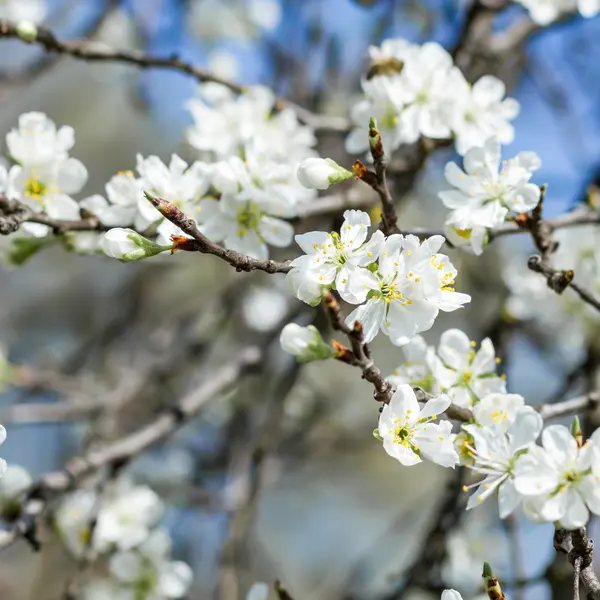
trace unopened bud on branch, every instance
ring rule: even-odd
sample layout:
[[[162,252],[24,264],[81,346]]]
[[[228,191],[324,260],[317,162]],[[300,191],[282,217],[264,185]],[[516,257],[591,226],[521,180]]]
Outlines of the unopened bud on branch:
[[[106,255],[124,262],[129,262],[151,257],[173,248],[173,246],[161,246],[130,229],[115,228],[108,231],[104,236],[100,245],[102,250]]]
[[[37,26],[33,22],[27,21],[21,21],[16,24],[16,31],[19,38],[25,42],[30,43],[34,42],[37,38],[38,32]]]
[[[312,325],[305,327],[292,323],[285,326],[280,335],[280,342],[283,350],[297,357],[299,362],[309,362],[317,360],[323,360],[335,357],[335,350],[323,340],[321,335],[317,329]]]
[[[297,175],[300,183],[305,187],[311,189],[324,189],[353,177],[353,173],[342,167],[330,158],[325,159],[312,157],[304,160],[298,167]]]

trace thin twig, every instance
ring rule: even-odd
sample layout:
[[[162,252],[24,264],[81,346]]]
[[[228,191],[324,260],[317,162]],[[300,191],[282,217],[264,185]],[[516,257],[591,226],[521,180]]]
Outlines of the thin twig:
[[[391,401],[393,393],[392,385],[387,381],[371,358],[370,351],[364,340],[362,325],[357,321],[352,328],[346,324],[340,305],[332,292],[322,301],[330,322],[334,330],[344,333],[350,341],[351,350],[336,342],[337,359],[341,361],[361,369],[363,378],[372,383],[375,389],[374,397],[377,401],[387,404]]]
[[[114,49],[100,42],[87,40],[65,41],[58,39],[51,29],[40,26],[36,28],[36,32],[34,36],[21,35],[17,24],[7,19],[0,19],[0,38],[17,39],[29,44],[34,44],[42,47],[46,52],[69,56],[73,58],[89,62],[116,62],[132,65],[142,69],[153,68],[174,70],[193,77],[201,83],[211,82],[223,85],[235,93],[241,94],[245,91],[244,87],[204,69],[182,60],[176,52],[167,57],[153,56],[137,50],[122,50]],[[347,131],[349,126],[348,121],[340,117],[328,117],[314,114],[306,109],[300,108],[280,97],[275,104],[278,110],[288,107],[296,109],[299,118],[316,129],[327,131],[343,132]]]
[[[176,250],[194,251],[206,254],[211,254],[220,258],[232,266],[238,271],[247,271],[260,270],[270,274],[281,273],[286,273],[292,269],[289,262],[279,262],[271,260],[259,260],[218,245],[212,242],[199,230],[195,221],[189,218],[178,208],[173,204],[164,199],[145,193],[146,198],[152,203],[163,216],[192,238],[176,238]]]
[[[385,154],[381,136],[377,128],[377,123],[372,118],[369,125],[369,135],[370,149],[374,164],[375,177],[370,180],[366,180],[377,193],[380,197],[382,208],[382,216],[381,227],[383,232],[387,235],[391,235],[398,232],[397,223],[398,219],[387,181],[387,173],[388,161]]]

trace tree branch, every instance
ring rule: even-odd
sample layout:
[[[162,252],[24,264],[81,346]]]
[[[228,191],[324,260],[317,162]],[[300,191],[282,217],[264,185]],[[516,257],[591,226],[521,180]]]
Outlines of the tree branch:
[[[131,65],[144,69],[153,68],[174,70],[194,78],[201,83],[211,82],[223,85],[235,93],[242,94],[245,88],[227,79],[218,76],[211,72],[184,61],[175,53],[168,57],[153,56],[137,50],[117,50],[97,41],[80,40],[72,41],[59,40],[50,28],[38,26],[32,39],[19,33],[18,24],[6,19],[0,19],[0,38],[21,40],[25,43],[38,45],[48,53],[63,55],[88,62],[117,62]],[[284,99],[278,98],[275,106],[277,110],[289,107],[296,110],[298,117],[304,122],[318,130],[344,132],[348,130],[349,124],[347,120],[339,117],[330,117],[322,115],[315,115],[306,109],[298,107]]]
[[[554,537],[554,546],[556,551],[567,555],[570,563],[574,566],[575,572],[579,571],[579,578],[585,587],[587,600],[600,600],[600,582],[594,570],[593,563],[593,541],[587,535],[586,528],[582,527],[571,532],[564,529],[556,529]],[[574,585],[574,589],[578,589],[578,584]]]
[[[261,260],[253,258],[235,251],[226,249],[212,242],[199,230],[195,221],[189,218],[178,208],[173,204],[164,199],[153,196],[145,191],[146,199],[168,220],[178,227],[193,239],[181,238],[175,238],[175,249],[199,252],[205,254],[211,254],[220,258],[232,266],[238,271],[247,271],[260,270],[270,274],[290,272],[291,268],[289,261],[285,262],[279,262],[271,260]]]
[[[235,383],[259,364],[263,353],[257,346],[249,346],[243,350],[229,363],[217,371],[201,386],[183,398],[175,405],[165,409],[150,423],[114,442],[101,448],[92,450],[83,456],[71,459],[61,471],[46,474],[31,486],[22,504],[20,516],[10,530],[0,532],[0,549],[7,547],[21,537],[27,539],[36,551],[40,546],[36,533],[36,522],[46,509],[48,502],[71,489],[84,478],[107,466],[121,466],[137,455],[165,439],[196,416],[206,403]]]
[[[356,322],[353,328],[346,324],[339,303],[333,293],[330,292],[323,302],[326,313],[334,330],[344,333],[348,338],[351,344],[351,350],[336,342],[337,358],[341,361],[361,369],[363,378],[372,383],[375,389],[374,396],[375,400],[388,404],[391,400],[393,393],[392,385],[384,378],[380,370],[373,362],[368,346],[364,341],[362,324]]]
[[[600,404],[600,395],[595,392],[584,395],[558,403],[548,404],[544,404],[535,407],[544,420],[558,418],[596,409]]]

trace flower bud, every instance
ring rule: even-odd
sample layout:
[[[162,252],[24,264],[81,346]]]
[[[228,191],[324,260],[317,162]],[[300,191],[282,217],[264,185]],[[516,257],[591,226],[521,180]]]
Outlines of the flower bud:
[[[581,426],[578,416],[575,416],[572,423],[571,428],[571,432],[577,443],[579,448],[583,447],[584,439],[583,432]]]
[[[161,246],[130,229],[118,228],[113,228],[106,233],[103,238],[100,245],[102,250],[106,255],[124,262],[139,260],[160,254],[160,253],[173,248],[173,246]]]
[[[329,158],[325,159],[315,157],[306,159],[299,165],[297,173],[299,182],[305,187],[311,189],[326,189],[332,185],[339,183],[354,176],[351,172],[345,169]]]
[[[335,351],[331,346],[325,343],[316,327],[312,326],[303,327],[294,323],[285,326],[280,335],[280,342],[283,350],[297,357],[299,362],[308,362],[316,360],[324,360],[335,356]]]
[[[28,21],[19,21],[16,25],[16,31],[20,39],[28,43],[34,42],[37,38],[38,32],[37,26],[32,22]]]

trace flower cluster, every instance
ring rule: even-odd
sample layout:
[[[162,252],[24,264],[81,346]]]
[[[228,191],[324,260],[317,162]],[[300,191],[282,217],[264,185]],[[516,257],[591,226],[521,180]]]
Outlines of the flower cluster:
[[[72,196],[80,192],[87,181],[88,175],[85,166],[78,160],[68,155],[75,142],[74,130],[70,127],[64,126],[57,130],[55,124],[44,113],[32,112],[20,115],[17,126],[6,135],[6,142],[9,156],[15,164],[7,172],[0,164],[0,192],[6,193],[9,197],[21,200],[33,213],[44,212],[53,218],[72,221],[80,219],[80,206]],[[45,237],[51,230],[46,225],[26,222],[22,226],[24,231],[34,236]]]
[[[187,132],[188,142],[199,152],[201,160],[189,166],[175,154],[167,168],[157,157],[138,158],[138,179],[130,171],[115,176],[107,186],[108,201],[98,196],[88,201],[84,205],[106,225],[112,227],[134,226],[138,231],[157,223],[158,245],[167,246],[172,236],[183,236],[182,232],[144,199],[143,192],[148,192],[165,199],[196,220],[201,231],[214,242],[221,242],[228,248],[258,259],[267,259],[269,255],[268,245],[284,248],[292,243],[293,227],[284,219],[296,216],[299,205],[315,198],[315,192],[301,185],[297,176],[297,168],[301,161],[314,156],[315,137],[311,129],[301,125],[292,109],[276,110],[274,94],[265,88],[255,87],[237,96],[224,86],[209,83],[200,86],[199,98],[188,101],[188,107],[196,123]],[[122,259],[130,253],[129,237],[120,234],[124,247],[110,250],[109,255]]]
[[[259,156],[248,154],[246,162],[235,156],[215,163],[195,162],[190,166],[174,154],[168,167],[156,156],[145,158],[138,156],[137,166],[138,178],[131,172],[119,173],[106,186],[108,200],[98,195],[81,203],[106,225],[112,227],[134,226],[137,231],[156,224],[157,244],[167,250],[172,247],[171,236],[185,236],[179,228],[165,218],[144,196],[144,192],[163,198],[197,221],[202,232],[214,242],[223,242],[226,247],[256,258],[267,259],[269,254],[267,244],[284,247],[292,243],[293,227],[281,218],[295,215],[295,210],[288,196],[288,191],[281,182],[280,173],[265,168]],[[112,240],[123,239],[124,246],[107,254],[122,259],[129,253],[126,238],[113,236]]]
[[[586,524],[590,513],[600,514],[600,428],[584,444],[578,420],[574,421],[572,431],[561,425],[550,425],[543,430],[543,418],[518,395],[506,393],[504,381],[495,374],[496,359],[491,340],[485,339],[477,351],[464,333],[458,330],[449,330],[443,334],[438,348],[428,347],[420,336],[402,349],[407,359],[389,379],[397,388],[389,404],[383,407],[375,435],[382,439],[385,451],[407,467],[419,463],[424,458],[441,466],[452,467],[461,462],[482,479],[464,487],[464,492],[477,488],[466,505],[468,510],[497,494],[500,518],[505,518],[522,503],[525,515],[535,522],[556,522],[571,530]],[[453,434],[451,422],[440,417],[452,402],[459,406],[472,408],[472,420],[462,425],[460,433]],[[421,408],[412,387],[418,385],[430,394],[430,398]],[[542,446],[535,445],[541,432]]]
[[[158,496],[148,486],[136,486],[130,480],[122,478],[109,483],[106,489],[100,494],[90,490],[80,489],[65,497],[54,513],[54,523],[59,534],[67,547],[75,557],[84,557],[90,551],[97,553],[108,566],[109,578],[102,576],[92,580],[83,591],[82,598],[109,598],[134,596],[140,600],[153,599],[169,600],[183,597],[190,587],[193,575],[188,564],[171,560],[171,542],[168,534],[159,524],[164,512],[164,507]]]
[[[471,86],[453,63],[451,55],[437,43],[430,42],[420,46],[411,44],[401,39],[384,40],[381,47],[370,47],[371,68],[361,84],[366,97],[353,107],[351,117],[354,127],[346,140],[346,149],[351,154],[368,151],[368,139],[366,128],[370,117],[377,118],[386,150],[390,153],[401,145],[415,142],[422,136],[433,139],[445,139],[454,138],[457,151],[462,155],[474,146],[480,146],[491,136],[497,136],[501,143],[508,144],[514,139],[514,130],[510,122],[519,113],[519,105],[513,98],[505,98],[505,86],[498,78],[488,75],[484,76]]]
[[[385,405],[380,415],[379,422],[375,435],[383,440],[383,446],[386,452],[407,467],[420,463],[423,458],[445,467],[454,467],[459,461],[459,457],[454,446],[452,434],[452,423],[442,418],[438,423],[434,422],[451,404],[450,397],[443,395],[433,398],[420,407],[414,392],[410,385],[403,384],[398,387],[389,404]]]
[[[501,225],[510,213],[517,214],[529,211],[536,207],[540,198],[540,188],[529,181],[534,171],[538,169],[541,163],[539,158],[534,152],[521,152],[514,158],[500,163],[500,145],[497,138],[489,138],[482,147],[473,147],[465,154],[463,162],[464,172],[453,162],[447,163],[445,169],[446,180],[454,189],[440,192],[439,196],[446,207],[452,209],[446,220],[448,237],[456,245],[470,244],[475,254],[481,254],[486,240],[488,229]]]
[[[506,386],[504,378],[495,372],[500,359],[496,358],[493,344],[488,337],[481,342],[480,349],[476,351],[476,342],[470,340],[465,333],[457,329],[451,329],[442,334],[437,349],[432,346],[428,346],[422,336],[417,336],[401,350],[405,359],[387,379],[394,385],[408,384],[415,387],[420,387],[425,391],[433,394],[446,393],[453,403],[461,407],[472,407],[490,394],[506,394]]]
[[[468,295],[456,292],[453,287],[457,272],[447,256],[438,252],[444,241],[443,236],[434,236],[422,242],[415,236],[392,235],[386,238],[381,231],[376,231],[367,242],[370,219],[367,213],[350,209],[344,213],[344,220],[339,233],[311,232],[295,236],[296,242],[306,254],[295,259],[287,276],[291,289],[300,300],[312,305],[318,304],[325,293],[334,288],[346,302],[360,305],[348,317],[347,321],[351,326],[356,320],[362,324],[365,340],[369,343],[380,330],[396,345],[406,344],[418,333],[430,329],[440,310],[448,312],[458,309],[471,300]]]
[[[600,0],[516,0],[529,11],[531,17],[536,24],[543,26],[547,25],[558,19],[562,15],[568,14],[577,11],[585,18],[590,18],[596,16],[600,11]]]

